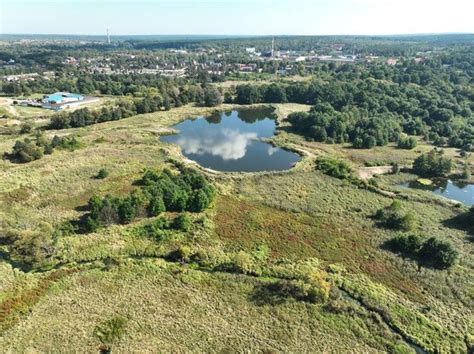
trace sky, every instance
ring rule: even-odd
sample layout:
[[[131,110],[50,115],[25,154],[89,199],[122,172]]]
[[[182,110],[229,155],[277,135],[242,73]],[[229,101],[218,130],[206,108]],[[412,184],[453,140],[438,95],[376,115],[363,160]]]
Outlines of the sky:
[[[43,34],[104,34],[109,27],[111,35],[144,35],[190,34],[201,35],[308,35],[353,34],[378,35],[383,34],[446,33],[474,33],[474,0],[213,0],[0,0],[0,33]]]

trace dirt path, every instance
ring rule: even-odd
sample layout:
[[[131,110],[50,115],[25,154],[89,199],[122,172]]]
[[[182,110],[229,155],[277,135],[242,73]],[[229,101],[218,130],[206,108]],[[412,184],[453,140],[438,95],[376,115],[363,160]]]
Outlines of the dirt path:
[[[392,173],[393,167],[389,165],[390,166],[363,167],[359,168],[357,172],[358,176],[363,180],[368,180],[377,175],[380,175]]]

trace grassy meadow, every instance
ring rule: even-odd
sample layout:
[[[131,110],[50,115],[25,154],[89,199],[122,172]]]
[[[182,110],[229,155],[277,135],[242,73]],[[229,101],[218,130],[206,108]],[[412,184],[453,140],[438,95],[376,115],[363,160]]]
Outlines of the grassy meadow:
[[[53,253],[42,267],[28,271],[9,253],[7,245],[0,245],[0,352],[56,352],[58,347],[67,352],[96,352],[105,346],[116,352],[317,352],[412,353],[421,349],[429,353],[464,353],[472,350],[474,343],[473,302],[474,284],[472,235],[446,222],[468,210],[424,192],[399,189],[396,185],[403,179],[415,178],[406,174],[378,177],[376,189],[327,176],[315,170],[315,157],[331,156],[346,160],[355,169],[366,165],[394,163],[409,165],[418,154],[432,148],[421,142],[412,152],[389,146],[367,150],[310,142],[285,130],[287,114],[309,109],[309,105],[281,104],[275,106],[281,130],[272,140],[276,144],[299,152],[305,157],[293,170],[277,173],[211,173],[193,164],[217,187],[217,197],[211,209],[190,216],[192,225],[189,231],[168,230],[158,238],[138,232],[155,219],[140,219],[128,225],[116,225],[86,234],[66,234],[55,237]],[[177,147],[160,142],[159,136],[170,132],[171,126],[185,119],[234,108],[228,104],[212,109],[187,105],[170,111],[147,114],[81,128],[45,132],[49,136],[75,135],[82,147],[72,152],[60,150],[28,164],[15,164],[5,160],[0,161],[0,232],[54,230],[66,221],[80,218],[90,197],[94,194],[124,196],[135,188],[133,184],[148,167],[159,170],[172,166],[170,159],[184,159]],[[415,232],[425,236],[434,236],[453,243],[461,255],[457,264],[448,270],[421,268],[413,261],[385,250],[383,244],[399,233],[378,227],[372,215],[391,204],[394,199],[401,200],[405,208],[416,213]],[[325,301],[315,303],[271,292],[279,281],[304,279],[307,274],[317,278],[321,287],[327,290]],[[0,153],[8,152],[20,136],[0,134]],[[178,262],[169,258],[170,252],[183,248],[197,257]],[[102,167],[110,173],[105,179],[93,178]],[[460,159],[454,149],[446,149],[446,155]],[[240,271],[232,271],[227,264],[240,264]],[[171,220],[175,213],[164,213]]]

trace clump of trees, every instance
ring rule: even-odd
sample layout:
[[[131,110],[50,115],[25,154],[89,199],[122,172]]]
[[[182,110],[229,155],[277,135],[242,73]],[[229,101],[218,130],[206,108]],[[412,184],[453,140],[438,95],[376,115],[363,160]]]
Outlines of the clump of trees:
[[[351,117],[361,115],[354,110],[345,112],[338,112],[329,103],[318,103],[313,107],[309,113],[305,112],[297,112],[289,115],[288,119],[295,131],[308,138],[316,141],[328,143],[344,143],[348,142],[352,143],[354,148],[365,148],[369,149],[378,146],[382,146],[392,142],[398,141],[402,129],[396,122],[388,119],[380,115],[376,115],[368,119],[355,120]]]
[[[60,137],[54,136],[50,142],[42,133],[38,132],[34,139],[26,138],[23,141],[17,140],[14,145],[11,153],[5,153],[4,158],[16,163],[28,163],[40,159],[45,155],[52,154],[55,149],[62,149],[72,151],[80,147],[79,141],[73,136]]]
[[[345,161],[333,159],[325,157],[321,157],[316,160],[316,168],[321,171],[325,174],[336,178],[343,179],[347,179],[352,177],[352,170],[348,164]]]
[[[153,217],[167,211],[181,212],[185,211],[194,212],[201,212],[208,208],[214,199],[215,191],[213,187],[201,173],[180,166],[177,174],[166,168],[162,173],[151,170],[145,172],[140,182],[140,187],[132,192],[128,197],[114,197],[109,195],[102,198],[94,196],[89,200],[88,207],[90,212],[86,219],[85,224],[87,231],[94,231],[101,227],[113,224],[128,224],[138,217]],[[189,228],[189,218],[183,214],[177,222],[179,227],[184,231]]]
[[[11,153],[5,153],[4,158],[9,160],[13,162],[22,163],[27,163],[32,161],[37,160],[42,158],[44,154],[44,146],[39,145],[37,142],[26,137],[23,141],[17,140],[14,145]]]
[[[379,225],[386,228],[391,229],[403,231],[409,231],[413,230],[416,224],[416,218],[414,213],[410,211],[405,211],[401,202],[396,199],[391,205],[383,209],[379,209],[375,215],[375,219],[377,220]]]
[[[414,149],[417,145],[417,141],[415,137],[400,137],[399,141],[398,142],[398,148],[403,149],[409,150]]]
[[[423,177],[439,177],[444,176],[450,172],[452,168],[453,164],[452,160],[443,156],[442,152],[434,150],[429,152],[421,155],[415,159],[413,166],[413,172]]]
[[[448,269],[454,265],[459,255],[457,250],[448,242],[440,240],[434,237],[424,240],[419,235],[401,235],[391,239],[388,243],[388,247],[394,252],[401,254],[405,257],[411,258],[417,261],[421,265],[438,269]]]

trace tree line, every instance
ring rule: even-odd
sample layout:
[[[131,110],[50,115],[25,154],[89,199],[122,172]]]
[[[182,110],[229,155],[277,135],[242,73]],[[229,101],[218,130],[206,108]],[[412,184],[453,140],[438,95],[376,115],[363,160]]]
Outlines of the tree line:
[[[166,96],[156,94],[154,95],[148,95],[142,98],[125,98],[121,99],[113,106],[107,106],[97,110],[86,108],[79,109],[71,112],[61,112],[52,116],[48,128],[51,129],[62,129],[82,127],[104,122],[124,119],[139,114],[153,113],[159,111],[166,111],[181,104],[184,101],[172,101]],[[197,96],[198,104],[209,107],[218,105],[222,103],[222,96],[219,90],[214,87],[207,87],[203,92],[203,96]]]

